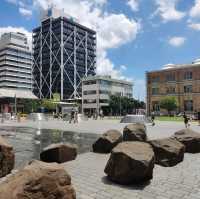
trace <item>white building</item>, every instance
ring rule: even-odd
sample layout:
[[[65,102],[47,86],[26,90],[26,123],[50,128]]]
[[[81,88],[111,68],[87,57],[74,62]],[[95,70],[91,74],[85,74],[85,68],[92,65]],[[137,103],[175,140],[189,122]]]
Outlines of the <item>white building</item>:
[[[133,86],[132,82],[122,80],[114,79],[113,79],[109,76],[91,76],[84,79],[83,78],[82,85],[82,111],[85,113],[93,114],[95,112],[99,113],[100,109],[104,107],[108,107],[109,105],[109,100],[111,95],[121,96],[125,96],[129,98],[132,98],[133,94]]]
[[[8,33],[4,33],[1,37],[0,40],[0,96],[1,112],[9,112],[13,108],[9,105],[12,100],[9,98],[15,98],[15,96],[18,98],[36,98],[32,93],[31,88],[32,90],[32,56],[27,41],[27,37],[21,33],[17,33],[12,32]]]

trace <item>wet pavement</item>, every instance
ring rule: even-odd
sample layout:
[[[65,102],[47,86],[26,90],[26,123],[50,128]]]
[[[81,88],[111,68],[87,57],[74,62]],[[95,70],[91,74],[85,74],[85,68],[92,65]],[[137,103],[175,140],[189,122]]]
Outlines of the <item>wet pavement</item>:
[[[2,135],[14,148],[16,158],[15,159],[15,168],[18,168],[25,165],[28,162],[33,159],[39,159],[40,153],[43,149],[44,148],[53,143],[69,143],[76,144],[78,147],[78,152],[79,154],[91,151],[93,142],[100,136],[98,134],[82,133],[78,133],[74,132],[57,130],[47,129],[39,129],[20,127],[0,127],[0,135]]]

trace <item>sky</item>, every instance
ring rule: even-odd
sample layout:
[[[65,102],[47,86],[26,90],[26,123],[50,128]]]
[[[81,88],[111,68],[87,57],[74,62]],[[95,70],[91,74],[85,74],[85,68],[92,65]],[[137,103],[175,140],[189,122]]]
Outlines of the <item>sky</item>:
[[[20,31],[26,34],[31,44],[31,30],[40,25],[40,15],[42,11],[52,5],[65,10],[66,13],[76,18],[82,24],[97,31],[97,73],[103,75],[110,75],[113,77],[133,81],[134,85],[133,94],[136,99],[145,100],[146,89],[145,86],[145,75],[146,71],[161,69],[168,64],[184,64],[192,62],[200,57],[200,0],[0,0],[0,35],[5,32],[16,31]]]

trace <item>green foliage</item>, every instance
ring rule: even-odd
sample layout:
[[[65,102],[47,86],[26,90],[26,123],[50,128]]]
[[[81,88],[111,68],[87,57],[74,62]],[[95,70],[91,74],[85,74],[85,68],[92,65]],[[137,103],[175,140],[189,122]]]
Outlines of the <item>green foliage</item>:
[[[111,114],[114,115],[120,115],[130,114],[132,113],[134,109],[145,108],[145,103],[134,99],[133,98],[123,97],[113,95],[111,96],[110,97],[109,106],[111,110]]]
[[[55,110],[57,105],[54,101],[53,99],[43,99],[41,102],[41,106],[49,110]]]
[[[60,100],[60,94],[58,93],[54,93],[53,96],[53,101],[55,102],[59,102]]]
[[[40,107],[41,103],[39,100],[29,99],[21,99],[21,102],[24,106],[24,113],[28,113],[27,114],[32,112],[36,112],[39,107]]]
[[[172,97],[171,96],[163,98],[160,102],[160,107],[168,111],[168,112],[176,110],[178,108],[178,104],[176,98],[172,96]]]

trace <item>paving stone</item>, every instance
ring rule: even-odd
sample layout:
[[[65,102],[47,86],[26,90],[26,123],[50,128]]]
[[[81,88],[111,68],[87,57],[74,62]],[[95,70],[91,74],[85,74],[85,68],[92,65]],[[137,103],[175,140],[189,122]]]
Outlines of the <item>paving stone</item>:
[[[200,186],[200,171],[199,173],[200,165],[200,154],[186,154],[183,162],[176,166],[171,168],[161,167],[158,165],[155,166],[154,171],[154,178],[146,185],[142,185],[138,186],[134,185],[127,186],[117,185],[107,179],[103,171],[106,163],[110,155],[102,155],[91,153],[86,153],[78,156],[76,160],[63,164],[72,177],[72,182],[74,186],[77,191],[77,199],[90,199],[90,198],[97,199],[125,199],[129,198],[140,199],[176,199],[180,198],[184,199],[189,198],[195,199],[200,198],[200,194],[199,190]],[[84,197],[88,196],[89,198],[80,198],[79,193],[83,193]]]

